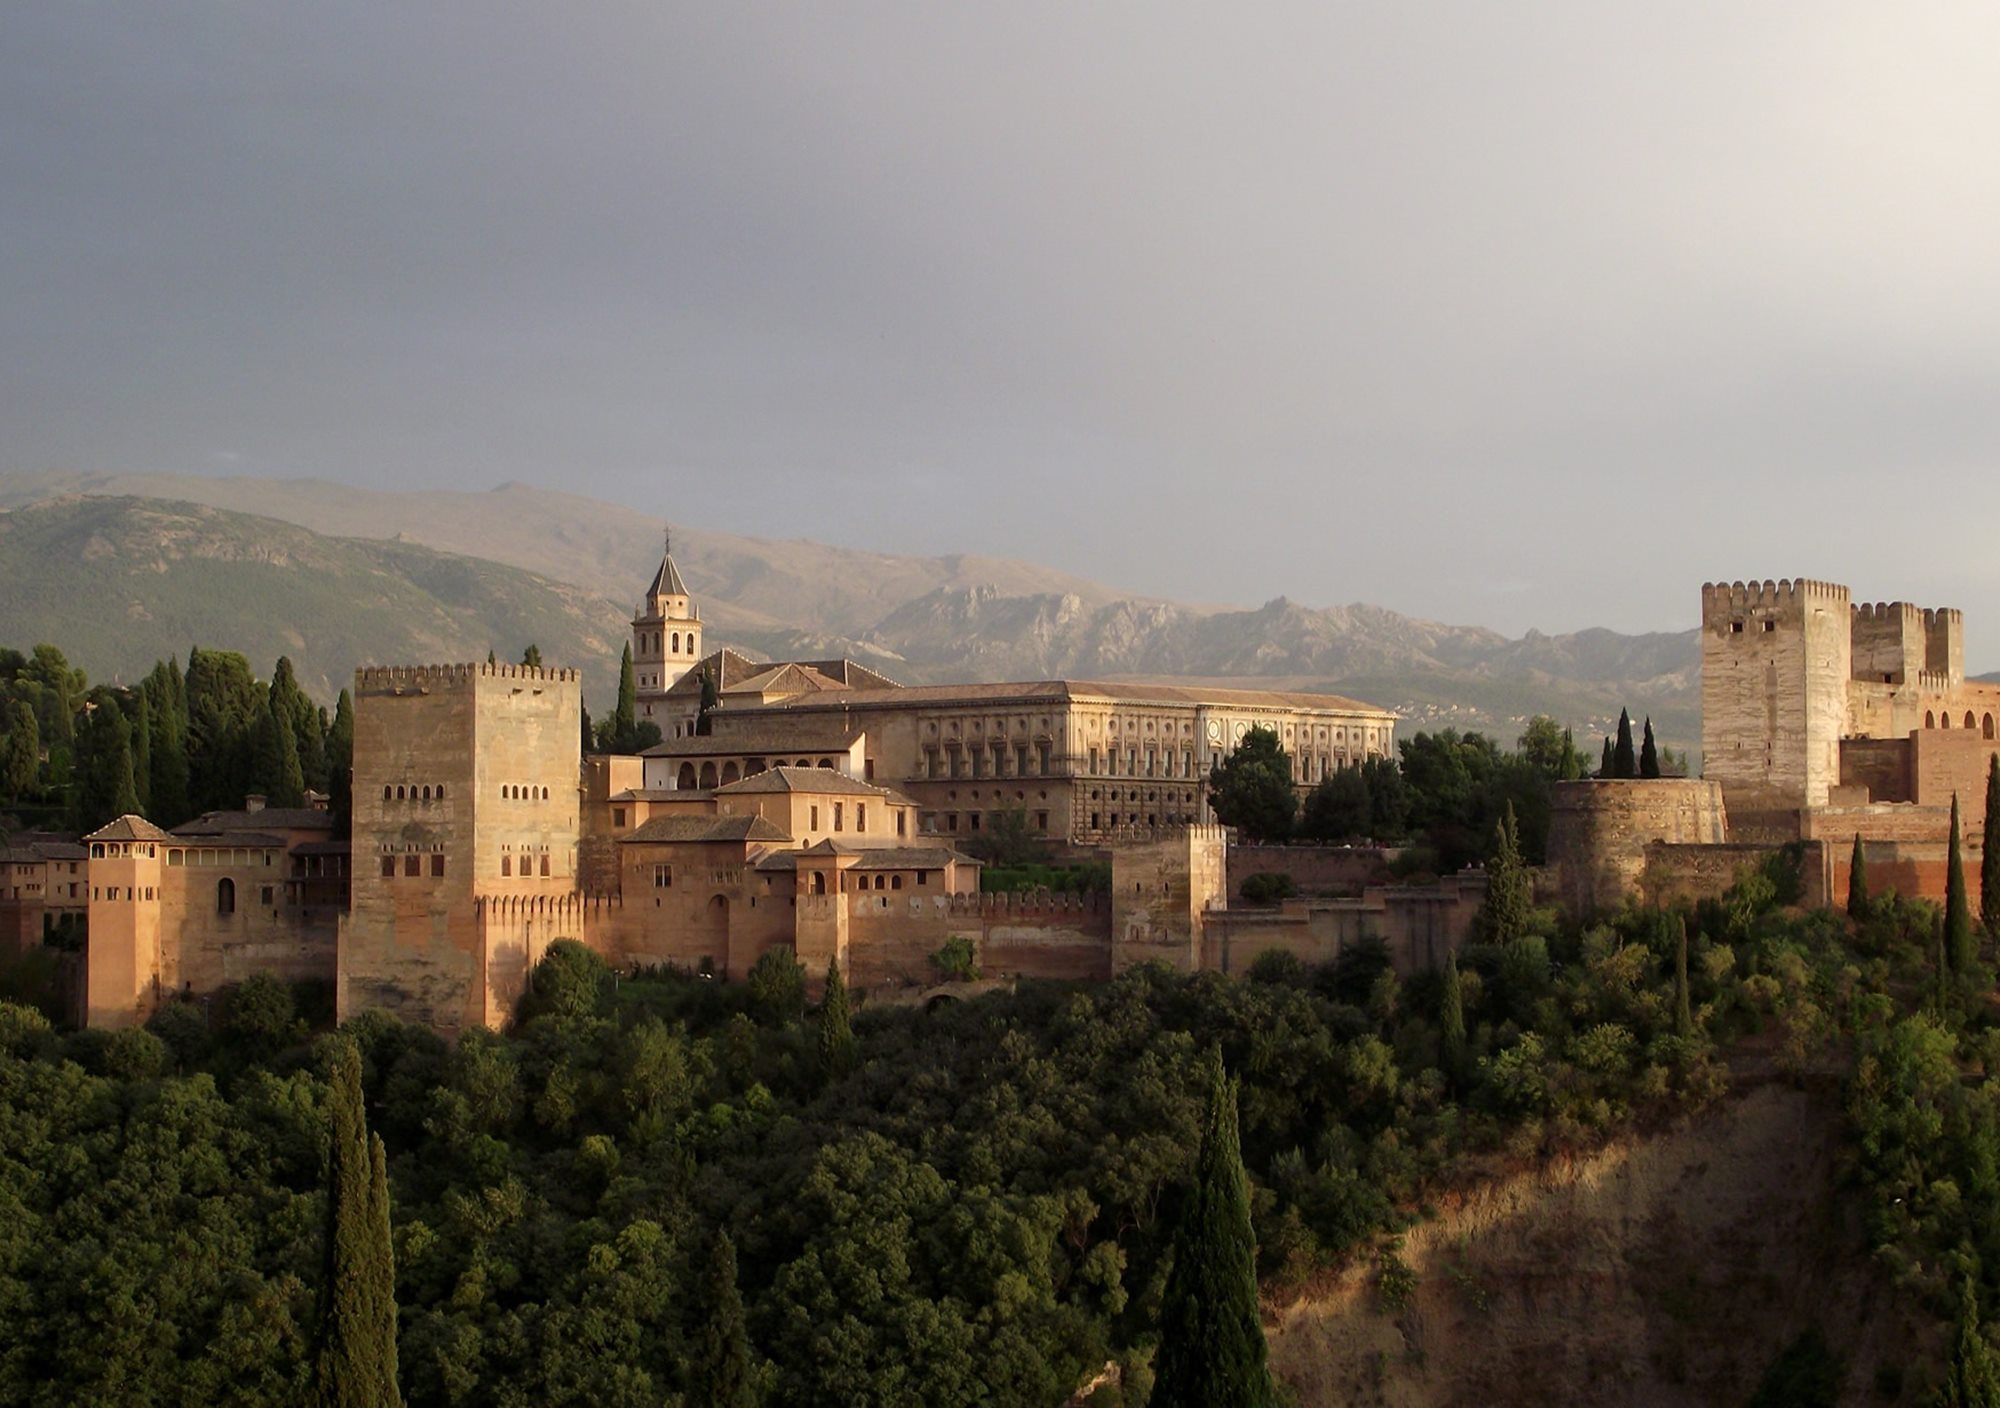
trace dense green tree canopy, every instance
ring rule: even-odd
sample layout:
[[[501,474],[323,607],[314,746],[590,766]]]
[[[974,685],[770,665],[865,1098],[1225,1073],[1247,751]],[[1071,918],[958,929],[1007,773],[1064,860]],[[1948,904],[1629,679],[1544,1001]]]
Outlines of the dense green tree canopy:
[[[1282,842],[1291,835],[1298,807],[1290,757],[1274,730],[1258,727],[1250,729],[1229,756],[1213,768],[1209,781],[1209,803],[1219,821],[1237,828],[1248,840]]]

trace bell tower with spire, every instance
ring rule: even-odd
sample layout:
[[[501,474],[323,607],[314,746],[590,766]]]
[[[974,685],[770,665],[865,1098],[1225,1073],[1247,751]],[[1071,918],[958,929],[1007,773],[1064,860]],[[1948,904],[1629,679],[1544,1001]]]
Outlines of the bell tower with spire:
[[[700,623],[697,610],[671,554],[671,528],[663,536],[663,559],[635,612],[632,624],[632,654],[636,687],[637,718],[644,719],[665,714],[661,707],[666,691],[702,658]]]

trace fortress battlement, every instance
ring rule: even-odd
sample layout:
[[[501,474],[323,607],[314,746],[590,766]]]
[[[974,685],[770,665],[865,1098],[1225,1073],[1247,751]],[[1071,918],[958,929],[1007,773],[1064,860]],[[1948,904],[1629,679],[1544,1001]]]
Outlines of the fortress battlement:
[[[967,918],[1001,916],[1036,917],[1056,915],[1098,913],[1109,907],[1107,897],[1099,893],[1063,893],[1044,891],[1022,892],[985,892],[974,894],[958,894],[947,897],[946,913],[954,918]]]
[[[1727,612],[1760,609],[1787,610],[1801,608],[1810,601],[1849,604],[1849,590],[1845,585],[1812,579],[1801,578],[1742,582],[1704,582],[1702,589],[1704,619]]]
[[[1963,613],[1961,609],[1945,607],[1947,608],[1928,608],[1923,610],[1922,615],[1924,623],[1927,627],[1942,625],[1963,625]]]
[[[422,691],[464,687],[477,678],[499,678],[551,683],[580,681],[580,671],[575,669],[480,662],[476,663],[359,667],[355,674],[355,690],[378,693],[412,690]]]
[[[475,911],[481,918],[503,918],[535,916],[580,917],[584,907],[583,897],[573,893],[548,895],[521,895],[487,894],[474,896]]]
[[[1894,619],[1910,625],[1929,624],[1932,613],[1920,610],[1914,603],[1897,601],[1886,603],[1854,603],[1851,608],[1855,616],[1862,623],[1885,623]]]

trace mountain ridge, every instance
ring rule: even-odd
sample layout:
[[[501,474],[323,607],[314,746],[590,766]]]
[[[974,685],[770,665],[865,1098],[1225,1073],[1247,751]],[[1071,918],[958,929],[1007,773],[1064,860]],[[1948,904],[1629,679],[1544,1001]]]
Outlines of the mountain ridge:
[[[1310,608],[1280,595],[1254,608],[1187,604],[1127,593],[1039,565],[967,554],[909,556],[676,527],[673,548],[709,629],[709,641],[772,657],[848,654],[911,683],[1053,676],[1274,683],[1353,696],[1399,710],[1414,727],[1479,727],[1509,741],[1530,713],[1548,712],[1585,735],[1609,727],[1622,705],[1652,716],[1664,742],[1684,749],[1699,735],[1696,630],[1626,635],[1603,628],[1511,638],[1484,626],[1451,626],[1364,603]],[[0,519],[53,498],[167,503],[275,522],[317,536],[343,564],[333,577],[353,581],[359,558],[415,549],[526,574],[507,579],[506,609],[578,631],[578,644],[606,653],[583,664],[592,698],[609,688],[633,595],[657,563],[665,520],[574,494],[511,483],[483,492],[358,490],[326,481],[61,473],[0,476]],[[412,639],[501,639],[512,618],[483,622],[479,605],[448,591],[434,607],[445,614]],[[338,615],[338,588],[327,582],[318,609]],[[393,567],[436,575],[439,562],[414,560]],[[569,660],[571,651],[544,639],[544,652]],[[390,629],[382,649],[410,634]]]

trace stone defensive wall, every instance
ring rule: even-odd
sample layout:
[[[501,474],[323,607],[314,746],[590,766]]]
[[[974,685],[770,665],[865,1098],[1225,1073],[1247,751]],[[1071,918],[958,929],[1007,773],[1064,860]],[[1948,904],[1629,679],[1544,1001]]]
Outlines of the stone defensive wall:
[[[1240,976],[1266,951],[1282,951],[1309,965],[1330,964],[1349,946],[1368,938],[1383,940],[1396,973],[1406,977],[1438,966],[1473,939],[1477,915],[1486,895],[1487,877],[1483,871],[1470,870],[1428,885],[1396,885],[1368,888],[1360,898],[1287,900],[1277,907],[1212,911],[1205,916],[1201,967]]]
[[[1754,843],[1698,844],[1655,842],[1645,848],[1643,882],[1634,895],[1647,904],[1666,905],[1718,897],[1734,885],[1744,869],[1757,867],[1779,852],[1775,847]],[[1801,903],[1808,907],[1831,904],[1831,873],[1829,849],[1822,841],[1801,842],[1800,870],[1803,889]]]
[[[1282,873],[1291,877],[1299,893],[1356,896],[1369,887],[1387,884],[1391,879],[1388,862],[1395,852],[1381,847],[1295,844],[1287,845],[1232,845],[1227,856],[1228,886],[1231,897],[1239,895],[1244,880],[1258,873]]]
[[[1615,908],[1638,891],[1648,863],[1647,847],[1657,842],[1714,846],[1726,841],[1729,834],[1721,784],[1701,779],[1605,779],[1559,782],[1554,785],[1547,863],[1561,906],[1574,916]]]
[[[580,682],[581,674],[578,669],[480,663],[401,666],[363,666],[355,671],[355,691],[378,693],[463,687],[479,678],[508,679],[536,682]]]

